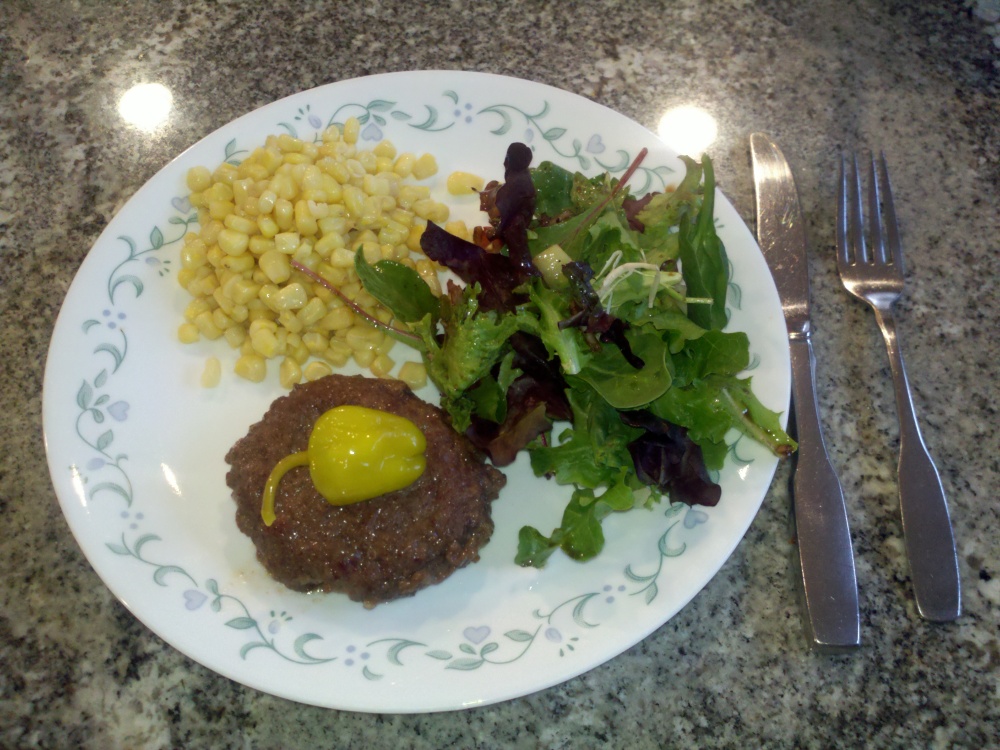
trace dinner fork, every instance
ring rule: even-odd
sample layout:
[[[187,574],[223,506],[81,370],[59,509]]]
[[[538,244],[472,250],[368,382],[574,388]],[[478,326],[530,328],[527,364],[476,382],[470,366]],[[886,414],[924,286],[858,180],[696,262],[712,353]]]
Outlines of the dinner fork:
[[[845,159],[841,157],[837,236],[838,244],[837,263],[840,276],[847,291],[871,306],[883,334],[888,352],[900,426],[898,485],[904,538],[917,607],[921,616],[931,621],[952,621],[961,614],[961,593],[956,550],[947,504],[939,475],[922,438],[915,414],[892,310],[904,287],[902,249],[884,152],[877,165],[872,153],[868,173],[868,231],[871,247],[866,244],[861,178],[856,155],[852,157],[853,171],[851,175]]]

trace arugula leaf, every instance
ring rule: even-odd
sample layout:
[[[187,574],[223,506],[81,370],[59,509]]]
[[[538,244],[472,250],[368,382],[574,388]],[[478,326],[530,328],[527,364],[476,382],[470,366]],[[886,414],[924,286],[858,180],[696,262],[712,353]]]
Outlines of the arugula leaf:
[[[547,538],[534,528],[529,526],[522,527],[519,533],[518,551],[514,561],[521,566],[542,567],[555,550],[560,548],[571,558],[580,561],[585,561],[597,556],[603,549],[605,542],[601,521],[613,512],[627,511],[634,507],[634,497],[632,491],[623,483],[619,483],[599,497],[590,489],[579,489],[574,492],[564,511],[560,525]]]
[[[535,528],[530,526],[524,526],[519,530],[518,539],[518,547],[515,559],[516,564],[525,567],[543,568],[548,559],[560,546],[559,541],[555,541],[545,536]]]
[[[579,172],[574,172],[571,190],[571,196],[573,207],[578,211],[583,211],[599,203],[609,196],[616,185],[616,181],[610,178],[609,173],[604,173],[588,178]],[[623,191],[622,198],[626,197]]]
[[[574,183],[574,174],[567,170],[549,161],[544,161],[536,167],[530,171],[536,192],[536,210],[538,214],[550,217],[555,217],[573,208],[572,190]]]
[[[559,358],[563,371],[567,374],[579,373],[592,354],[578,329],[560,327],[560,323],[570,317],[569,301],[564,293],[549,288],[539,279],[535,279],[528,287],[529,298],[537,310],[537,326],[531,331],[541,339],[550,353]],[[529,324],[525,323],[525,330],[529,330]]]
[[[399,320],[409,323],[419,321],[429,314],[432,320],[437,320],[440,316],[440,303],[426,283],[415,270],[391,260],[381,260],[372,266],[367,262],[360,247],[355,255],[355,269],[366,291],[389,309]]]
[[[580,259],[584,260],[596,271],[602,270],[614,252],[621,252],[623,263],[643,259],[636,233],[628,227],[627,221],[619,211],[610,209],[603,212],[588,229],[586,242]]]
[[[782,457],[790,456],[797,448],[797,443],[780,427],[779,414],[765,407],[757,398],[750,387],[752,379],[739,380],[734,378],[736,384],[723,389],[723,400],[726,407],[738,422],[737,429],[767,447],[775,454]]]
[[[712,375],[687,386],[671,388],[650,405],[650,411],[671,423],[687,428],[692,439],[699,444],[707,442],[721,443],[729,429],[736,429],[764,445],[777,455],[788,456],[797,448],[796,444],[780,426],[779,415],[763,406],[752,392],[750,379],[741,379],[731,376]]]
[[[703,166],[687,156],[681,156],[686,170],[684,179],[673,191],[653,194],[635,217],[644,227],[644,234],[658,238],[665,232],[673,232],[683,216],[695,213],[701,201],[699,186],[702,180]]]

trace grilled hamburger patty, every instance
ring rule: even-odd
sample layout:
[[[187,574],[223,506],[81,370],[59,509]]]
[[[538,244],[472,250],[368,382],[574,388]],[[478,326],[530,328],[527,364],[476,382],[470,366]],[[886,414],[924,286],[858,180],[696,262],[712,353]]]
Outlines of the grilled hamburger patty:
[[[406,596],[441,581],[457,569],[479,559],[478,551],[492,535],[491,503],[507,481],[502,473],[484,462],[468,440],[450,427],[440,410],[416,397],[403,382],[353,376],[331,375],[313,382],[298,385],[287,395],[276,399],[264,416],[225,456],[231,467],[226,478],[237,504],[236,525],[255,542],[258,558],[275,579],[294,590],[340,592],[368,606]],[[427,469],[412,485],[367,501],[341,506],[330,505],[313,486],[307,466],[293,469],[284,476],[277,492],[275,522],[268,528],[261,519],[262,494],[270,472],[283,457],[307,449],[312,426],[325,411],[341,405],[357,405],[397,414],[410,420],[425,434]]]

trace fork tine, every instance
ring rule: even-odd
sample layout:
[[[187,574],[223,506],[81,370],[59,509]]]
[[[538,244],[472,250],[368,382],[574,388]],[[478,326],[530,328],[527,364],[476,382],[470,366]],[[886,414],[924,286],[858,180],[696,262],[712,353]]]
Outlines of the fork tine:
[[[882,228],[880,188],[876,167],[875,155],[873,151],[870,156],[868,167],[869,194],[868,198],[869,206],[869,216],[872,258],[876,264],[882,265],[888,261]]]
[[[845,268],[850,264],[851,258],[848,245],[848,194],[846,160],[842,154],[840,160],[840,178],[838,198],[837,232],[837,260],[839,268]]]
[[[862,264],[868,263],[869,259],[864,237],[864,215],[862,207],[861,190],[862,190],[860,172],[856,155],[852,155],[853,169],[853,180],[849,195],[849,242],[853,255],[853,263]]]
[[[880,163],[883,191],[883,208],[888,247],[888,255],[887,259],[896,265],[899,273],[903,273],[903,267],[902,250],[887,164],[883,150],[880,154]]]

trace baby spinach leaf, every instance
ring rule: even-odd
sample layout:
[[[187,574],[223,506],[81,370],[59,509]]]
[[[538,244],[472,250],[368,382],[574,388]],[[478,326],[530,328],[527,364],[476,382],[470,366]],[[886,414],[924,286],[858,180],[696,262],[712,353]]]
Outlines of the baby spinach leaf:
[[[714,173],[710,159],[706,156],[703,161],[705,180],[702,204],[694,223],[686,213],[680,217],[679,238],[681,268],[689,297],[712,299],[711,304],[691,304],[688,308],[688,314],[692,321],[704,328],[721,330],[727,322],[725,306],[729,280],[728,260],[725,249],[715,230],[714,223],[714,194],[715,190]]]
[[[632,351],[644,364],[641,369],[635,369],[616,348],[606,347],[594,354],[578,375],[598,392],[603,399],[616,409],[632,409],[646,404],[662,395],[671,385],[671,375],[666,363],[667,351],[661,337],[655,332],[648,333],[631,329],[625,333]]]
[[[366,291],[389,309],[399,320],[409,323],[419,321],[429,314],[434,321],[440,316],[440,303],[428,286],[415,270],[391,260],[382,260],[370,266],[359,247],[355,257],[355,269]]]

